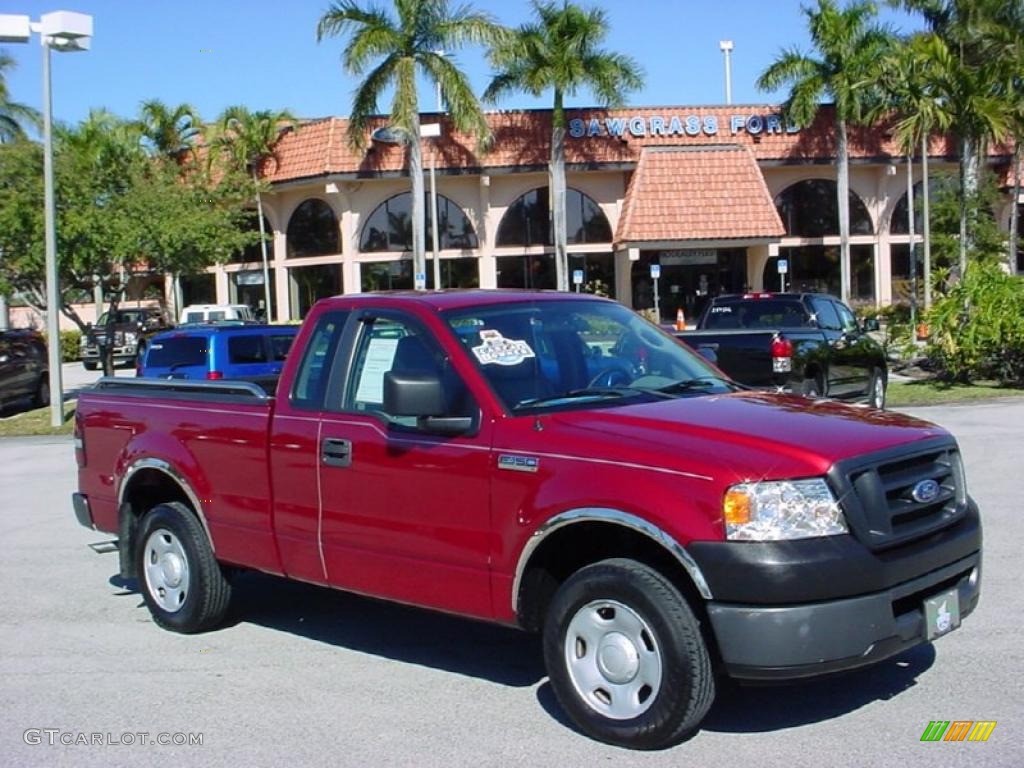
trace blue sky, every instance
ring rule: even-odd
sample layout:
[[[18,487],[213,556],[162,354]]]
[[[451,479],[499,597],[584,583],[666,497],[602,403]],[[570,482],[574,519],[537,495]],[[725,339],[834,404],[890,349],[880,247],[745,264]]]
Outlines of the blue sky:
[[[300,117],[347,115],[356,81],[343,73],[339,60],[342,38],[315,42],[315,23],[328,4],[323,0],[141,0],[0,0],[0,13],[27,13],[34,19],[51,10],[76,10],[94,16],[93,49],[87,53],[53,54],[54,116],[63,121],[80,121],[92,107],[105,107],[122,116],[133,116],[144,99],[157,98],[170,104],[191,101],[207,119],[234,103],[256,108],[287,108]],[[733,102],[752,104],[782,100],[784,94],[764,94],[755,89],[755,79],[783,47],[796,45],[806,50],[808,44],[799,0],[609,0],[597,4],[605,7],[612,25],[607,47],[634,57],[645,70],[645,87],[628,99],[634,106],[724,104],[724,78],[719,39],[733,39]],[[3,46],[19,63],[8,83],[15,100],[37,107],[41,104],[41,57],[37,37],[30,44]],[[509,26],[525,21],[531,12],[526,0],[478,0],[473,4]],[[486,86],[491,72],[480,51],[466,50],[456,54],[479,92]],[[917,20],[883,7],[880,17],[902,31],[920,28]],[[497,105],[502,108],[548,107],[548,101],[515,94]],[[422,110],[435,108],[432,90],[421,90]],[[591,105],[591,96],[582,92],[569,106]]]

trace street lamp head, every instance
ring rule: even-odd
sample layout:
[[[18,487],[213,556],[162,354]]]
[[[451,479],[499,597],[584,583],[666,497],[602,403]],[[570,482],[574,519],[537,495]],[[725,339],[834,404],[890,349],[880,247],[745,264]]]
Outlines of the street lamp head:
[[[57,11],[42,15],[38,30],[47,43],[52,49],[64,52],[72,52],[89,50],[93,33],[93,19],[91,15],[67,11]]]
[[[721,40],[719,43],[720,50],[723,52],[728,52],[732,51],[734,46],[732,40]]]
[[[5,43],[24,43],[29,41],[31,34],[31,24],[29,16],[25,15],[0,14],[0,42]]]
[[[408,143],[408,135],[406,131],[400,128],[386,125],[372,131],[371,136],[372,141],[384,144],[404,144]]]

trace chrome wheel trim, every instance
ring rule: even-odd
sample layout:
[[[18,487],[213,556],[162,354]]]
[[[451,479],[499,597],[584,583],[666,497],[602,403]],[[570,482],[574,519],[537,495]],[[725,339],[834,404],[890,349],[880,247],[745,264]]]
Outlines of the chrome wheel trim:
[[[160,528],[151,533],[145,542],[144,551],[144,577],[148,594],[161,609],[169,613],[175,613],[183,607],[188,596],[190,585],[190,575],[188,559],[182,544],[175,534],[164,528]]]
[[[869,400],[869,404],[874,408],[880,410],[884,408],[884,395],[885,389],[881,375],[876,374],[873,378],[871,391]]]
[[[637,717],[648,710],[658,696],[663,676],[663,663],[656,636],[646,621],[630,607],[614,600],[597,600],[582,606],[569,622],[564,639],[564,655],[568,675],[578,695],[595,712],[610,719],[625,720]]]

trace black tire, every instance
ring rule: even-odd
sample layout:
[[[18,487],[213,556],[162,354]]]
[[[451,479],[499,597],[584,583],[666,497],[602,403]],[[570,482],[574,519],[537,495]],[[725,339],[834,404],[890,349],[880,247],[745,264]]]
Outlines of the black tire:
[[[50,402],[50,391],[48,373],[43,373],[40,378],[33,396],[33,405],[38,408],[49,406]]]
[[[93,371],[97,370],[98,366],[96,362],[83,361],[83,366],[85,370],[89,371]]]
[[[867,393],[867,402],[869,406],[879,410],[884,410],[886,398],[886,380],[880,369],[874,368],[872,372]]]
[[[560,586],[551,603],[543,631],[544,656],[552,688],[560,704],[572,720],[586,735],[604,742],[633,749],[662,749],[678,743],[697,729],[714,700],[715,685],[711,662],[698,620],[678,589],[665,576],[645,565],[629,559],[607,559],[579,570]],[[610,610],[612,622],[620,621],[614,612],[622,610],[633,624],[637,618],[643,632],[637,635],[647,647],[626,646],[660,659],[660,681],[655,689],[644,684],[637,696],[624,698],[629,706],[616,717],[598,709],[604,698],[614,701],[616,683],[600,668],[610,660],[621,665],[618,672],[624,679],[632,672],[623,689],[644,678],[644,663],[614,651],[604,657],[594,649],[600,685],[587,696],[577,687],[570,669],[568,635],[575,619],[593,614],[604,620]],[[582,664],[591,653],[580,635],[571,646]],[[614,622],[602,637],[598,648],[608,649],[607,643],[622,637]],[[629,669],[630,662],[639,666],[639,671]]]
[[[805,397],[814,399],[822,396],[823,388],[817,376],[806,378],[802,381],[800,393]]]
[[[213,628],[223,620],[230,602],[231,588],[212,552],[205,531],[194,513],[182,503],[173,502],[155,506],[143,518],[137,531],[135,550],[137,574],[140,590],[155,622],[165,629],[188,634],[200,632]],[[179,578],[176,585],[173,580],[176,574]],[[168,549],[161,555],[161,547]],[[184,582],[185,588],[176,588]]]

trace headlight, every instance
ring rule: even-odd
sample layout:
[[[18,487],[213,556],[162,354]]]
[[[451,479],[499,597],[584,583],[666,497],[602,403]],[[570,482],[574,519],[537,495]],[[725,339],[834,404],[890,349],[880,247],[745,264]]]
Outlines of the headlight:
[[[124,335],[124,339],[125,343],[130,344],[135,344],[138,339],[138,334],[135,332],[126,332]]]
[[[723,508],[727,539],[757,541],[800,539],[848,533],[848,529],[843,513],[825,480],[821,478],[803,480],[755,482],[732,486],[725,494]]]

